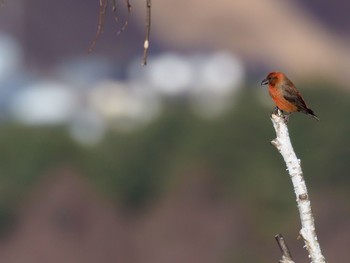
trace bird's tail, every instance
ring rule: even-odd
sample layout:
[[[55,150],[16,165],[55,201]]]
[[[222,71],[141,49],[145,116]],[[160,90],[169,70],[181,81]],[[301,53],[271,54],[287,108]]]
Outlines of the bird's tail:
[[[307,109],[303,112],[306,113],[308,115],[312,116],[314,118],[319,121],[320,121],[320,120],[313,111],[314,110],[312,110],[308,108],[305,108]]]

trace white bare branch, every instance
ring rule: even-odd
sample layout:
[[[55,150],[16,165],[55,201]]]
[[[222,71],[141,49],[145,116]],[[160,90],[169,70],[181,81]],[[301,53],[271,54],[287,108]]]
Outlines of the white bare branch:
[[[312,263],[325,263],[326,261],[322,253],[317,237],[315,229],[314,219],[311,208],[311,204],[302,171],[300,161],[297,157],[293,149],[290,139],[287,125],[283,116],[282,116],[280,112],[272,114],[271,118],[277,137],[270,143],[275,146],[282,156],[286,164],[294,189],[301,222],[301,227],[300,234],[303,239],[310,258]]]

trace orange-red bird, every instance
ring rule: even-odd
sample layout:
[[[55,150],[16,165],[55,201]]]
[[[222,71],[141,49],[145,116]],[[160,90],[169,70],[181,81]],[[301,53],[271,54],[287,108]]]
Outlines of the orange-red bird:
[[[294,112],[300,112],[304,113],[313,117],[317,120],[319,119],[310,108],[308,108],[301,95],[294,85],[286,76],[286,75],[280,72],[270,72],[267,76],[261,83],[261,85],[268,85],[269,93],[272,99],[276,103],[277,108],[287,113],[288,115]]]

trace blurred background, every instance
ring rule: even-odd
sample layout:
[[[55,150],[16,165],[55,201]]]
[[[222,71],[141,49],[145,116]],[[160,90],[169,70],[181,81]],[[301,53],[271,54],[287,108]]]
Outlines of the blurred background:
[[[297,240],[300,225],[292,186],[282,158],[270,142],[275,136],[269,116],[273,108],[273,104],[261,82],[269,71],[284,71],[303,94],[308,104],[320,118],[320,123],[302,114],[294,114],[289,121],[290,134],[297,154],[300,159],[310,192],[320,243],[328,262],[343,262],[349,257],[350,227],[349,161],[350,153],[349,91],[350,69],[350,3],[346,1],[244,1],[152,0],[152,22],[149,59],[146,67],[141,66],[145,28],[145,1],[131,1],[132,11],[127,29],[117,37],[126,17],[126,2],[117,0],[117,8],[120,21],[116,23],[109,6],[106,17],[105,30],[91,55],[87,51],[97,29],[99,8],[99,0],[35,0],[6,0],[0,11],[0,262],[85,262],[170,262],[277,262],[281,256],[274,237],[279,232],[285,236],[296,262],[304,262],[307,256],[301,240]]]

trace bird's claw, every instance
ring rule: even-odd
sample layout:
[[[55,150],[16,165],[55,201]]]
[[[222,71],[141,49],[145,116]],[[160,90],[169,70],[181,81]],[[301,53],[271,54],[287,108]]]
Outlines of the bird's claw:
[[[278,116],[283,118],[285,123],[287,124],[289,120],[289,115],[291,114],[283,114],[283,111],[281,110],[276,106],[273,111],[272,114],[274,114]]]
[[[273,111],[273,114],[280,116],[281,114],[281,113],[280,109],[276,106]]]
[[[285,114],[287,115],[282,115],[283,118],[285,123],[287,124],[288,123],[290,114]]]
[[[283,112],[276,106],[273,111],[272,114],[274,114],[280,117],[284,116],[283,115]]]

